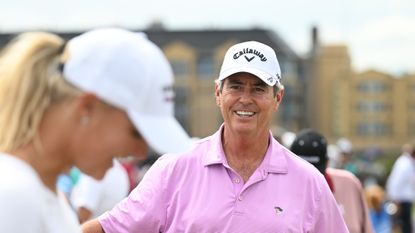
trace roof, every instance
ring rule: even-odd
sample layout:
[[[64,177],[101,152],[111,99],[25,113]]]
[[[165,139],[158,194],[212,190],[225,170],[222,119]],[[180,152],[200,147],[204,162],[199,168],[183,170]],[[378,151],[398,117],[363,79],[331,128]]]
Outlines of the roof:
[[[294,61],[300,58],[283,39],[276,33],[269,30],[256,28],[252,29],[219,29],[197,30],[178,30],[148,29],[144,30],[150,39],[162,48],[173,41],[181,41],[194,47],[201,51],[207,52],[212,51],[219,46],[231,40],[245,41],[254,40],[261,42],[270,46],[276,50],[278,57],[283,57],[288,60]],[[0,49],[18,33],[16,33],[0,33]],[[54,32],[67,40],[82,33],[84,31],[72,32]],[[141,30],[132,30],[136,32]]]

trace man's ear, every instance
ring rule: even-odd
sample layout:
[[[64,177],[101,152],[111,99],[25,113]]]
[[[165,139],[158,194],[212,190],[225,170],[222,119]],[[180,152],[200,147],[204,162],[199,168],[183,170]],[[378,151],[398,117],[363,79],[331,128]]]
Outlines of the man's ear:
[[[283,98],[285,91],[284,89],[283,89],[279,91],[276,96],[278,102],[281,102]]]
[[[221,106],[220,94],[221,94],[220,92],[220,88],[218,84],[216,82],[215,84],[215,97],[217,106],[221,107],[219,106]]]
[[[276,94],[275,99],[276,99],[274,107],[274,111],[277,111],[280,104],[283,98],[284,93],[284,89],[281,90]]]

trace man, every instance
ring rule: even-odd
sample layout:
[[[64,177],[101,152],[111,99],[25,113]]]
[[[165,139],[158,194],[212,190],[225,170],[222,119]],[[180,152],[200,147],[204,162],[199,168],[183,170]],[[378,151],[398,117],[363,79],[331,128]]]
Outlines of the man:
[[[84,233],[101,232],[196,232],[200,233],[223,232],[296,232],[340,233],[348,232],[334,199],[324,179],[312,166],[296,156],[273,139],[270,129],[271,121],[281,102],[284,92],[280,79],[281,75],[277,58],[273,48],[258,42],[250,41],[233,45],[227,52],[215,88],[216,101],[225,122],[215,134],[199,141],[192,150],[182,154],[170,154],[162,156],[149,170],[143,180],[130,195],[109,212],[83,225]]]
[[[387,194],[389,199],[397,204],[398,208],[397,216],[397,220],[396,224],[400,226],[402,233],[412,233],[412,207],[415,196],[415,151],[410,144],[406,144],[402,146],[402,153],[395,162],[393,166],[386,185]]]
[[[352,233],[374,233],[373,228],[368,214],[368,210],[362,186],[358,178],[348,171],[339,169],[327,168],[328,157],[327,154],[327,140],[319,133],[310,129],[305,129],[297,134],[297,135],[291,146],[291,151],[298,155],[315,166],[325,177],[332,191],[342,213],[349,231]]]

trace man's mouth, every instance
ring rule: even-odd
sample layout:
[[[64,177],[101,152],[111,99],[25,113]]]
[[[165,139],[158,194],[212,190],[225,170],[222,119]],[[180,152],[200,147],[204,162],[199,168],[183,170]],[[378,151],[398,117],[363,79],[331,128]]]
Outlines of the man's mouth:
[[[250,117],[256,114],[254,113],[256,112],[246,111],[235,111],[235,112],[238,116],[245,117]]]

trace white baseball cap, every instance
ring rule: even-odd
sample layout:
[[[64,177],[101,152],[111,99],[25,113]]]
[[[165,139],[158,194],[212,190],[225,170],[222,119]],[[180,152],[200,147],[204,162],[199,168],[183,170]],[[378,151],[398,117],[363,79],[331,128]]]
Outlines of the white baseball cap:
[[[125,111],[132,122],[146,141],[157,153],[162,154],[169,152],[179,152],[184,151],[189,147],[191,140],[185,131],[174,117],[174,93],[172,88],[173,82],[173,75],[170,65],[161,50],[143,34],[115,28],[104,28],[90,31],[73,38],[68,42],[69,58],[64,64],[63,73],[66,80],[83,91],[94,93],[104,101]]]
[[[338,139],[336,143],[338,148],[341,153],[345,153],[349,154],[352,153],[353,147],[353,146],[350,140],[346,138],[342,137],[343,138]]]
[[[256,41],[248,41],[234,45],[228,49],[225,55],[218,80],[223,80],[233,74],[241,72],[245,72],[253,74],[270,86],[273,86],[280,82],[281,76],[281,71],[275,51],[267,45]]]

